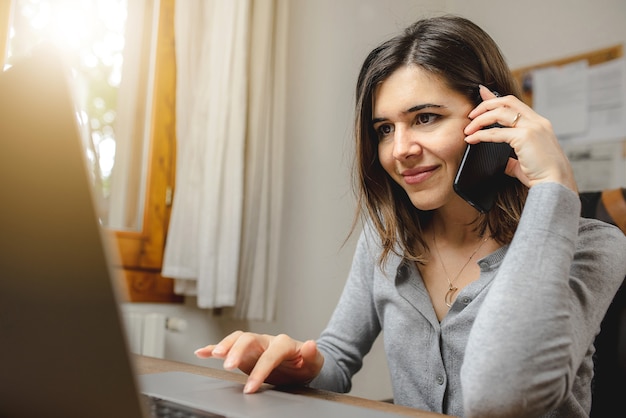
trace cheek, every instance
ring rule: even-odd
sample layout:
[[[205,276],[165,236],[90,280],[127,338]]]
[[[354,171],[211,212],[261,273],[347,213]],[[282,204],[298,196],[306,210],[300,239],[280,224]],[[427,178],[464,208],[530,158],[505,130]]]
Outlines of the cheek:
[[[451,167],[452,169],[456,170],[459,166],[463,157],[465,150],[467,145],[464,140],[459,140],[461,141],[456,142],[454,147],[452,147],[448,150],[446,159]]]
[[[453,169],[456,170],[460,164],[467,145],[464,139],[465,137],[462,131],[455,131],[450,133],[447,141],[441,143],[445,144],[445,146],[439,149],[439,157],[446,161],[449,166]]]
[[[395,171],[395,160],[393,156],[393,146],[391,143],[387,143],[381,142],[378,146],[378,158],[383,169],[389,174],[393,176]]]

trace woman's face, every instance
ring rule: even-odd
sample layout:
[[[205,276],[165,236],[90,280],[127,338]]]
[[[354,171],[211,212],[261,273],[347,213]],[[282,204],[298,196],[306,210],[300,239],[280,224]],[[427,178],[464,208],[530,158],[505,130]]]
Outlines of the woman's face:
[[[449,203],[463,201],[454,191],[452,185],[466,145],[463,130],[470,121],[467,116],[474,106],[465,96],[452,90],[438,77],[417,66],[403,66],[390,75],[376,90],[374,95],[373,124],[379,140],[378,151],[381,164],[387,173],[405,190],[414,206],[422,210],[430,210],[437,209]]]

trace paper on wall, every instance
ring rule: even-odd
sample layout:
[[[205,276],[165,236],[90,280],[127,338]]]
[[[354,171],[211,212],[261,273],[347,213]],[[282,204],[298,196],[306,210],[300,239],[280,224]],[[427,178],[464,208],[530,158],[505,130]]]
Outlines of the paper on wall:
[[[623,157],[624,153],[624,145],[620,142],[613,141],[598,143],[572,143],[569,141],[564,141],[562,146],[570,161],[578,187],[580,192],[591,191],[597,191],[605,189],[610,189],[625,186],[626,162]]]
[[[551,67],[534,70],[532,74],[533,80],[533,108],[540,114],[549,119],[559,140],[569,143],[584,143],[626,140],[626,60],[622,58],[591,66],[585,60],[559,67]]]
[[[584,143],[589,142],[621,141],[626,138],[626,60],[622,58],[591,66],[588,70],[589,76],[589,128],[580,134],[562,138],[570,142]]]
[[[567,65],[542,68],[537,69],[532,72],[533,98],[533,107],[538,113],[551,121],[555,133],[559,138],[570,135],[581,134],[587,131],[589,119],[589,84],[588,65],[587,60],[581,60]]]

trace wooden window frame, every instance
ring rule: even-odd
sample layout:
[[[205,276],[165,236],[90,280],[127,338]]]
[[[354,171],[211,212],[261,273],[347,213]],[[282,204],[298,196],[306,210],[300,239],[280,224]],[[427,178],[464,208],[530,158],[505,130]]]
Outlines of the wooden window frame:
[[[175,123],[176,105],[176,76],[174,30],[174,0],[160,0],[155,61],[155,67],[148,158],[146,193],[144,201],[144,211],[141,231],[112,230],[119,250],[122,285],[128,302],[183,302],[183,297],[173,293],[173,279],[162,277],[161,270],[175,182],[176,135]]]

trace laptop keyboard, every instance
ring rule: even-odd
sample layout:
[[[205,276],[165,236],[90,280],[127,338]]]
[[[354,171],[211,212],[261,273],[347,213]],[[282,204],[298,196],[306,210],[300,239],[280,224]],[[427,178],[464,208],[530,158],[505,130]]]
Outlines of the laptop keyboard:
[[[226,418],[226,416],[212,413],[185,406],[171,401],[149,396],[144,394],[143,397],[148,407],[149,416],[152,418]]]

